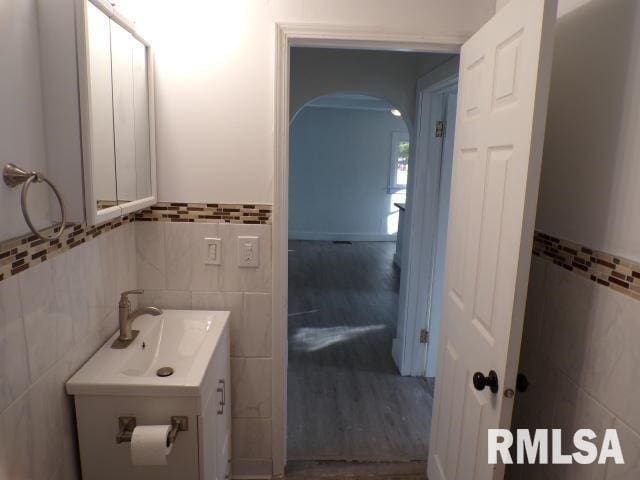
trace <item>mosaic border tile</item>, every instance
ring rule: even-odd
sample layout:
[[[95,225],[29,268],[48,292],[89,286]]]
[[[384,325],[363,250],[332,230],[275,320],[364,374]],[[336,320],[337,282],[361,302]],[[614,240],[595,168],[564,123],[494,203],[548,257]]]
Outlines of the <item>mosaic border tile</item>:
[[[104,233],[134,221],[134,217],[130,214],[96,226],[88,227],[84,224],[66,224],[63,234],[59,239],[47,241],[40,239],[32,234],[8,241],[0,243],[0,281],[10,277],[56,256],[99,236]]]
[[[128,223],[149,221],[172,222],[257,224],[271,224],[272,216],[272,206],[264,204],[237,204],[160,202],[151,207],[93,227],[88,227],[84,224],[76,224],[68,223],[60,239],[49,241],[40,240],[35,235],[30,234],[0,243],[0,282],[29,268],[54,257],[102,234]]]
[[[640,264],[622,257],[599,251],[590,248],[567,240],[555,237],[536,231],[534,235],[533,254],[551,261],[556,265],[582,276],[602,286],[607,287],[640,301]]]
[[[209,203],[194,203],[160,202],[135,214],[136,221],[186,222],[207,223],[261,224],[271,224],[272,218],[272,205],[262,204],[231,204]]]

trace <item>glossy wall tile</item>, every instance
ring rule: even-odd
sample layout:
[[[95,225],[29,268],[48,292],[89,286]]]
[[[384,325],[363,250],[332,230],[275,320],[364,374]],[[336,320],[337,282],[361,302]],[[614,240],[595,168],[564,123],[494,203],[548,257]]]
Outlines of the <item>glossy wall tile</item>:
[[[134,225],[126,223],[117,228],[105,230],[99,235],[57,255],[50,261],[40,263],[0,282],[0,410],[0,479],[70,480],[79,479],[78,459],[72,400],[64,391],[65,381],[117,330],[117,292],[136,287],[135,236]]]
[[[271,224],[250,224],[183,222],[171,222],[167,218],[154,221],[136,221],[137,285],[146,291],[139,299],[142,306],[154,305],[162,308],[230,310],[231,362],[232,433],[234,446],[234,473],[240,475],[266,475],[270,473],[270,457],[271,441],[271,414],[272,402],[271,381],[272,326],[271,261]],[[238,236],[259,236],[260,262],[257,268],[238,267]],[[206,264],[205,238],[221,238],[221,265]]]
[[[637,406],[640,402],[640,342],[640,303],[633,296],[570,270],[550,255],[533,255],[532,260],[519,370],[529,378],[530,386],[526,392],[516,396],[513,423],[513,428],[560,428],[572,433],[578,428],[591,428],[601,437],[605,428],[617,428],[619,434],[626,465],[576,465],[518,466],[508,469],[507,479],[527,480],[550,479],[556,480],[581,479],[606,480],[640,478],[640,463],[637,456],[640,451],[640,417]]]

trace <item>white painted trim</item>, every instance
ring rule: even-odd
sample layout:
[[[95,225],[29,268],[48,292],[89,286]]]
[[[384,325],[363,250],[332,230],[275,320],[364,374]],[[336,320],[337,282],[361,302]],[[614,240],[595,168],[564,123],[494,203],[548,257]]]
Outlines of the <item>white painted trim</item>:
[[[158,199],[157,186],[157,160],[156,137],[156,131],[155,78],[155,51],[151,45],[147,45],[147,53],[148,97],[149,119],[149,129],[151,180],[151,196],[146,199],[157,203]]]
[[[135,26],[104,0],[75,0],[76,31],[76,48],[78,73],[82,158],[85,220],[88,225],[96,225],[107,221],[142,209],[157,203],[157,180],[155,94],[154,56],[150,43],[135,30]],[[93,184],[91,144],[91,115],[89,58],[87,28],[87,1],[91,2],[109,18],[121,26],[135,38],[145,45],[147,61],[147,79],[148,87],[151,177],[151,196],[98,211],[93,191]]]
[[[379,234],[357,233],[343,233],[321,232],[289,231],[289,239],[294,240],[307,240],[330,241],[353,241],[357,242],[361,241],[386,242],[394,242],[396,239],[396,234]]]
[[[127,31],[148,48],[151,44],[137,31],[134,23],[123,15],[118,9],[105,0],[87,0],[100,10],[107,16]]]
[[[388,33],[352,25],[290,24],[279,24],[275,28],[281,32],[289,46],[299,46],[333,48],[346,48],[391,51],[405,51],[439,53],[459,53],[461,45],[470,37],[462,35],[413,35]]]
[[[390,34],[362,27],[300,24],[276,24],[274,120],[274,197],[272,258],[273,262],[272,283],[273,287],[272,384],[272,455],[274,476],[283,475],[286,462],[286,411],[287,357],[288,247],[288,197],[289,91],[290,46],[335,47],[411,51],[439,53],[459,53],[460,47],[468,37],[464,36],[433,36]]]
[[[348,105],[340,105],[336,104],[334,105],[328,104],[324,105],[312,104],[307,103],[301,108],[320,109],[348,110],[365,111],[383,113],[388,113],[390,107],[385,108],[379,107],[371,107]]]
[[[397,336],[393,343],[392,353],[401,375],[421,376],[425,374],[427,346],[419,342],[420,329],[427,328],[436,252],[441,170],[441,157],[443,138],[436,141],[432,134],[433,123],[437,114],[434,99],[443,93],[457,89],[459,59],[455,58],[418,80],[416,95],[416,125],[415,146],[410,168],[412,172],[407,193],[407,209],[406,216],[408,224],[407,233],[404,240],[401,272],[400,303]]]

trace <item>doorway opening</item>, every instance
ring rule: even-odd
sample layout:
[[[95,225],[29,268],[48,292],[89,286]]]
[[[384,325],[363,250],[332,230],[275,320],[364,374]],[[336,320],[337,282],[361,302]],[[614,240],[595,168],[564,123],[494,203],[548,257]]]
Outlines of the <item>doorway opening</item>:
[[[452,173],[451,210],[448,227],[445,296],[439,357],[428,468],[430,478],[501,478],[504,469],[479,461],[486,453],[486,444],[476,441],[482,429],[508,427],[516,388],[516,377],[535,217],[553,47],[553,27],[556,16],[555,2],[518,0],[509,2],[472,37],[464,42],[460,62],[461,99],[456,127],[456,162]],[[273,460],[274,474],[283,474],[286,461],[287,402],[288,258],[289,163],[288,159],[291,47],[370,48],[394,48],[399,51],[433,51],[457,53],[463,40],[429,39],[358,31],[345,27],[278,25],[276,41],[275,149],[273,255],[273,329]],[[409,164],[408,209],[412,210],[412,185],[422,185],[411,172],[411,160]],[[339,90],[365,90],[359,87]],[[441,176],[431,177],[438,184]]]
[[[415,463],[421,473],[427,460],[434,382],[426,377],[426,348],[420,373],[403,373],[397,357],[398,334],[428,320],[413,318],[410,326],[402,317],[418,314],[413,306],[410,314],[401,309],[404,293],[401,282],[423,282],[423,286],[407,284],[416,290],[426,289],[426,277],[405,274],[412,262],[409,257],[444,256],[444,245],[435,248],[446,236],[437,232],[446,226],[448,201],[435,211],[446,220],[435,231],[415,233],[409,215],[421,215],[429,205],[425,198],[415,198],[415,194],[426,195],[426,188],[414,185],[428,177],[424,166],[416,168],[417,161],[427,163],[429,155],[452,155],[452,147],[445,149],[444,127],[437,140],[440,149],[431,147],[426,137],[432,118],[443,123],[449,121],[448,139],[453,137],[455,89],[439,88],[423,109],[422,90],[416,90],[417,81],[448,62],[457,63],[457,56],[392,52],[333,51],[314,49],[309,53],[314,56],[338,57],[334,62],[367,63],[359,77],[350,71],[352,85],[367,86],[362,78],[377,56],[400,67],[404,61],[405,85],[379,86],[377,91],[364,88],[332,92],[310,99],[291,115],[289,134],[288,301],[287,456],[289,461],[339,461]],[[311,49],[294,48],[292,53],[291,94],[293,99],[310,74],[300,75],[295,62]],[[403,89],[412,100],[401,106],[378,92],[385,87]],[[451,160],[438,172],[438,189],[448,194]],[[408,250],[412,236],[416,242],[431,233],[433,248]],[[434,279],[443,272],[434,268],[442,263],[429,259]],[[408,195],[416,203],[412,210],[407,208]],[[345,71],[333,71],[334,75],[345,77]],[[335,79],[325,82],[330,85],[342,84]],[[414,179],[414,170],[422,177]]]

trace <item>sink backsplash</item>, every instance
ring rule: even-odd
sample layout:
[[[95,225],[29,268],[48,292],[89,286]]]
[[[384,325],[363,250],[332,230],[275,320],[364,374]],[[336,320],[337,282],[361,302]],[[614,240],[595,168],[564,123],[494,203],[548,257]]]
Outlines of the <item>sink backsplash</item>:
[[[155,306],[172,309],[229,310],[231,335],[231,377],[233,460],[232,469],[235,475],[254,475],[258,472],[267,475],[271,473],[272,354],[271,275],[271,224],[240,224],[154,221],[156,222],[135,222],[138,287],[146,290],[139,300],[141,306]],[[260,264],[258,268],[242,268],[237,266],[236,237],[245,235],[260,236]],[[222,265],[204,265],[203,238],[222,239]]]
[[[64,382],[118,329],[117,302],[119,292],[135,288],[147,289],[138,302],[142,305],[153,304],[163,308],[231,310],[233,427],[234,469],[236,473],[271,470],[271,205],[161,203],[147,210],[91,228],[81,225],[69,225],[61,241],[52,244],[25,237],[0,244],[0,359],[0,463],[7,478],[80,479],[72,400],[64,392]],[[227,253],[222,265],[203,269],[197,257],[197,241],[200,235],[217,236],[223,239],[223,249],[235,248],[237,235],[256,235],[260,237],[260,268],[252,269],[236,267],[235,256]]]

